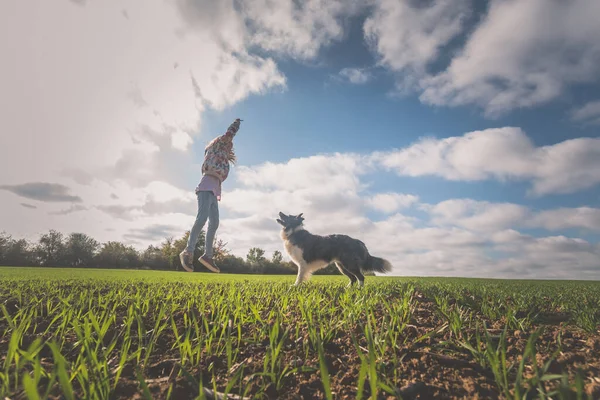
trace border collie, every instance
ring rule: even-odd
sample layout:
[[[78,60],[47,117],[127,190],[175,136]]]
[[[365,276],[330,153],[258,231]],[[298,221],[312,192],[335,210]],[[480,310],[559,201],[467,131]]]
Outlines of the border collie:
[[[334,262],[341,273],[347,276],[350,280],[349,287],[358,281],[359,286],[363,286],[365,277],[361,271],[370,271],[384,273],[391,271],[392,266],[388,261],[378,257],[371,256],[367,248],[363,242],[345,235],[336,234],[325,236],[314,235],[304,229],[302,213],[296,216],[279,213],[279,218],[275,220],[282,226],[281,236],[287,253],[298,267],[298,273],[295,285],[299,285],[310,277],[312,273]]]

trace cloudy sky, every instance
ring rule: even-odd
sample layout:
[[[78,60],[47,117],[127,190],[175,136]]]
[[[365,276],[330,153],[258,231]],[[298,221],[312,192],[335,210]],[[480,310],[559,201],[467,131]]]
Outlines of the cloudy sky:
[[[434,0],[426,2],[403,0],[24,0],[0,2],[0,230],[34,240],[49,229],[90,234],[101,241],[122,240],[141,249],[168,236],[179,236],[192,225],[196,210],[194,188],[199,181],[204,146],[238,117],[245,119],[235,141],[239,162],[224,185],[219,236],[238,255],[245,255],[249,247],[260,246],[270,252],[283,249],[275,220],[277,212],[304,213],[306,228],[317,234],[346,233],[362,239],[374,253],[392,260],[395,275],[600,279],[600,25],[598,0]]]

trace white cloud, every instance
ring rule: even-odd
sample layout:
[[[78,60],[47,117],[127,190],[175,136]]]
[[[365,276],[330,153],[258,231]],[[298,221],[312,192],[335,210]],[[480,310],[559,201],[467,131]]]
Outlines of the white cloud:
[[[592,101],[585,104],[579,108],[573,109],[571,112],[571,119],[574,121],[588,124],[592,124],[596,125],[600,124],[600,100],[598,101]]]
[[[356,155],[333,154],[290,160],[284,163],[270,163],[236,169],[236,176],[242,187],[223,194],[222,209],[229,217],[222,219],[219,236],[225,240],[236,254],[244,256],[250,246],[260,246],[269,253],[283,249],[275,219],[279,210],[289,213],[304,213],[306,228],[313,233],[323,235],[334,233],[348,234],[365,242],[373,254],[390,259],[395,267],[393,274],[427,276],[431,275],[497,277],[559,278],[598,278],[600,273],[595,267],[600,261],[598,245],[582,239],[553,236],[538,238],[520,233],[514,229],[529,228],[542,228],[554,231],[576,228],[592,231],[600,231],[600,224],[593,222],[599,210],[582,208],[537,211],[518,204],[485,202],[468,199],[452,199],[435,204],[419,204],[416,196],[394,193],[371,193],[368,183],[369,176],[363,168],[368,162]],[[428,213],[423,219],[402,214],[402,209],[414,205]],[[372,207],[390,214],[382,221],[372,221],[365,215]],[[567,269],[564,265],[575,265],[574,269]],[[314,181],[303,177],[316,177]]]
[[[171,4],[176,6],[180,16],[184,20],[184,25],[179,28],[178,33],[184,36],[196,33],[209,36],[211,42],[215,42],[229,51],[235,51],[244,50],[247,32],[242,15],[236,11],[234,1],[230,0],[217,1],[205,0],[168,0]],[[180,60],[175,60],[178,64]]]
[[[204,2],[215,7],[208,20],[196,21],[185,19],[174,2],[133,0],[51,4],[44,1],[36,0],[28,2],[0,3],[0,44],[5,62],[0,64],[0,141],[0,185],[13,189],[35,184],[70,189],[69,196],[82,199],[85,212],[64,206],[43,205],[35,209],[35,231],[44,227],[82,230],[103,238],[108,227],[119,233],[138,227],[141,222],[160,224],[169,220],[169,208],[182,211],[187,203],[190,212],[194,213],[193,186],[200,175],[198,161],[188,151],[194,140],[208,140],[202,129],[202,115],[207,107],[222,110],[251,95],[285,88],[286,80],[272,59],[251,54],[246,50],[244,37],[236,42],[244,27],[233,23],[233,2]],[[22,232],[24,213],[5,210],[1,218],[7,231]],[[166,193],[179,194],[179,200],[162,201],[154,199]],[[116,218],[121,206],[121,216],[136,215],[140,220]],[[89,224],[91,218],[104,219],[102,223]],[[108,197],[112,193],[118,193],[118,202]],[[162,185],[158,190],[151,189],[158,183]],[[189,188],[184,197],[181,187]],[[8,192],[4,197],[15,199]]]
[[[577,208],[561,208],[550,210],[542,211],[533,216],[528,223],[533,226],[540,227],[553,231],[574,228],[586,229],[594,231],[600,231],[600,208],[579,207]]]
[[[21,197],[34,200],[49,202],[81,202],[81,198],[73,195],[69,193],[69,188],[63,185],[40,182],[33,182],[17,185],[0,185],[0,190],[5,190],[13,193]]]
[[[386,220],[387,230],[375,228],[362,233],[359,237],[366,238],[372,253],[388,257],[395,267],[393,274],[419,276],[437,275],[448,276],[544,278],[579,279],[599,279],[600,245],[578,238],[570,238],[563,236],[553,236],[537,238],[511,230],[495,232],[473,231],[464,228],[450,227],[410,227],[403,221],[399,226]],[[422,222],[435,225],[434,221]]]
[[[416,2],[389,0],[375,0],[373,12],[364,23],[365,38],[380,58],[380,64],[400,73],[399,78],[402,87],[410,88],[416,84],[418,79],[425,75],[427,66],[438,57],[441,48],[462,31],[464,20],[469,14],[468,1],[439,0],[422,4]]]
[[[287,190],[292,190],[306,188],[313,186],[325,190],[355,190],[360,187],[358,176],[370,170],[371,165],[366,158],[355,154],[335,154],[333,155],[319,155],[303,158],[295,158],[284,164],[272,163],[268,162],[255,167],[248,167],[240,166],[236,171],[236,175],[239,182],[247,186],[253,185],[262,188],[279,188]]]
[[[363,2],[355,0],[308,0],[300,2],[292,0],[250,0],[243,2],[242,9],[244,16],[248,21],[248,32],[250,44],[258,46],[266,50],[300,59],[310,60],[315,58],[321,48],[344,37],[344,23],[347,18],[354,15],[364,7]]]
[[[249,47],[259,47],[266,51],[303,60],[311,60],[317,57],[320,49],[344,37],[344,27],[346,19],[364,8],[362,2],[354,0],[308,0],[300,2],[292,0],[249,0],[242,2],[235,2],[231,0],[216,1],[206,0],[175,0],[181,14],[188,25],[189,31],[201,30],[211,32],[214,39],[223,44],[229,49],[235,51]]]
[[[456,226],[475,231],[486,232],[503,232],[511,228],[541,228],[551,231],[559,231],[567,229],[578,229],[590,231],[600,231],[600,209],[588,207],[566,208],[561,208],[545,210],[534,210],[521,205],[510,203],[497,203],[467,199],[449,199],[433,205],[422,203],[421,208],[430,214],[432,223],[442,226]]]
[[[366,83],[370,81],[372,77],[371,73],[366,69],[362,68],[343,68],[339,73],[340,78],[349,82],[353,84],[361,85]]]
[[[419,198],[417,196],[409,194],[391,193],[379,193],[367,198],[366,203],[371,208],[387,213],[392,213],[401,209],[409,207],[418,202]]]
[[[373,13],[368,17],[364,25],[365,37],[382,65],[395,73],[399,89],[420,91],[420,101],[427,104],[449,106],[474,105],[482,108],[488,117],[496,117],[513,109],[533,107],[557,99],[572,85],[597,82],[600,71],[600,27],[596,17],[600,12],[600,3],[594,0],[553,1],[539,0],[492,0],[476,26],[467,28],[464,46],[457,40],[458,49],[450,49],[444,54],[445,46],[465,31],[465,24],[472,12],[472,2],[462,1],[435,0],[430,2],[418,2],[387,0],[375,0]],[[428,69],[434,64],[444,68],[440,73]],[[446,63],[446,55],[451,59]]]
[[[532,107],[558,98],[569,85],[597,81],[600,68],[600,26],[597,22],[597,16],[600,12],[600,3],[595,0],[554,1],[538,0],[512,1],[492,0],[487,14],[468,39],[462,51],[453,58],[449,66],[444,72],[420,81],[424,90],[420,99],[427,104],[452,106],[474,104],[482,107],[488,116],[497,116],[512,109]]]
[[[450,199],[431,206],[425,206],[425,208],[432,216],[432,222],[441,225],[455,225],[475,231],[487,231],[491,232],[506,229],[517,224],[529,214],[527,208],[519,205],[507,203],[493,203],[468,199]]]
[[[466,133],[462,136],[440,139],[426,138],[406,148],[385,153],[377,153],[373,156],[375,161],[399,174],[413,177],[432,175],[451,180],[477,181],[489,179],[511,179],[532,181],[532,194],[541,195],[551,193],[569,193],[588,188],[600,183],[600,138],[580,138],[564,141],[550,146],[536,147],[520,128],[506,127]]]
[[[597,279],[600,272],[598,267],[600,259],[600,245],[577,238],[570,238],[563,236],[555,236],[536,238],[526,235],[518,235],[518,240],[509,243],[505,243],[500,247],[505,251],[506,257],[497,261],[496,265],[499,275],[508,274],[537,279],[549,278],[558,279]]]
[[[130,19],[121,16],[122,1],[88,2],[82,7],[68,2],[52,5],[42,1],[12,3],[2,6],[1,15],[8,16],[2,24],[6,32],[0,40],[7,62],[0,65],[1,109],[2,130],[11,135],[2,135],[0,147],[16,149],[1,157],[2,172],[18,162],[23,167],[7,176],[0,176],[1,180],[27,180],[40,175],[54,176],[60,168],[72,167],[82,169],[114,164],[126,149],[134,148],[146,152],[150,149],[133,142],[129,135],[143,125],[163,134],[172,135],[176,148],[186,148],[191,142],[184,135],[197,135],[205,104],[221,109],[255,93],[285,85],[285,80],[271,59],[263,59],[240,52],[236,55],[230,54],[211,38],[211,32],[200,29],[189,35],[178,35],[177,31],[183,23],[176,9],[164,1],[131,1],[127,6]],[[198,99],[191,80],[193,75],[202,92],[203,99]],[[44,165],[44,171],[39,171],[38,165]],[[175,60],[180,68],[172,67]],[[62,29],[54,29],[57,23]]]
[[[278,240],[278,226],[275,221],[279,210],[288,214],[303,213],[317,225],[338,224],[355,224],[354,218],[361,213],[363,202],[359,194],[367,187],[360,180],[360,176],[365,172],[365,167],[361,157],[351,154],[335,154],[331,155],[321,155],[290,160],[286,163],[266,163],[250,167],[239,166],[234,173],[241,187],[223,194],[222,208],[233,215],[253,215],[272,221],[273,239]]]
[[[222,218],[218,235],[226,240],[234,252],[244,256],[249,247],[259,246],[270,252],[281,249],[281,242],[279,234],[280,226],[275,222],[279,211],[290,214],[304,213],[311,228],[321,232],[332,230],[360,235],[371,222],[364,215],[364,201],[360,195],[367,187],[359,178],[371,168],[363,157],[352,154],[332,154],[293,159],[285,163],[266,163],[254,166],[240,166],[234,170],[235,180],[240,184],[238,188],[223,194],[221,208],[228,218]]]
[[[474,231],[458,227],[436,227],[434,221],[420,221],[430,226],[418,227],[407,222],[406,218],[396,216],[380,223],[374,224],[370,229],[364,230],[357,237],[365,240],[371,252],[388,258],[395,267],[393,274],[419,276],[440,275],[447,276],[500,277],[586,279],[597,279],[600,274],[598,267],[600,260],[600,246],[582,239],[557,236],[537,238],[514,231],[501,237],[495,232]]]

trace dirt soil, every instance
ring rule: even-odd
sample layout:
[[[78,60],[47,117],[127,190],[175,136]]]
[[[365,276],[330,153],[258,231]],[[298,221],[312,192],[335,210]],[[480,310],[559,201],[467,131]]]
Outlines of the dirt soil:
[[[416,296],[418,304],[400,342],[395,351],[401,363],[394,366],[391,352],[389,358],[381,360],[381,366],[392,383],[404,382],[403,387],[396,387],[404,399],[503,399],[491,369],[482,367],[469,351],[454,344],[450,330],[439,330],[443,323],[434,311],[435,303],[422,296]],[[315,351],[306,359],[301,343],[310,339],[307,331],[296,336],[293,330],[285,339],[283,350],[283,365],[295,367],[311,367],[309,371],[287,375],[279,389],[273,384],[265,386],[263,377],[252,375],[263,371],[263,364],[268,345],[268,338],[262,343],[241,343],[238,363],[228,370],[225,360],[215,357],[203,357],[198,368],[187,371],[193,377],[202,377],[205,387],[212,388],[212,375],[216,376],[217,392],[223,392],[231,376],[243,369],[243,384],[251,398],[286,399],[314,399],[325,398],[319,371],[319,359]],[[550,365],[548,373],[559,374],[565,372],[573,377],[578,370],[583,373],[586,393],[593,398],[600,399],[600,333],[590,334],[558,322],[549,321],[537,344],[538,365],[544,364],[558,348],[559,335],[562,343],[562,350]],[[154,398],[166,399],[169,393],[171,399],[192,399],[198,396],[198,388],[179,367],[178,350],[172,348],[175,340],[170,330],[166,330],[158,342],[144,373],[149,390]],[[361,361],[349,332],[337,331],[334,339],[325,345],[324,350],[331,381],[331,390],[335,399],[355,399]],[[115,392],[114,399],[130,399],[143,398],[133,364],[127,364],[123,370]],[[536,325],[528,332],[513,330],[508,332],[507,363],[519,361],[528,340]],[[491,335],[501,334],[502,321],[488,321]],[[53,363],[52,354],[46,349],[41,352],[42,364],[50,367]],[[7,354],[8,338],[3,336],[0,340],[0,354]],[[378,399],[390,399],[399,397],[381,392]],[[370,396],[369,380],[365,384],[363,397]],[[183,324],[183,315],[175,315],[175,322]],[[254,327],[248,324],[242,327],[244,332],[250,332]],[[24,337],[24,342],[33,342],[35,335]],[[76,352],[66,353],[67,360],[76,357]],[[27,398],[22,392],[15,395],[15,399]],[[425,334],[432,334],[429,338],[416,342]],[[525,375],[534,373],[530,367],[525,369]],[[383,316],[384,310],[379,310],[378,319]],[[53,398],[62,398],[57,390]]]

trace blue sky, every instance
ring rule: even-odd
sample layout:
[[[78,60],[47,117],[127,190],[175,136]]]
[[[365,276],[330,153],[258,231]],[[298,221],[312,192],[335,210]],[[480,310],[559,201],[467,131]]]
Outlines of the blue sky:
[[[225,239],[235,254],[245,255],[249,247],[262,246],[269,253],[282,248],[274,218],[277,212],[305,213],[307,228],[317,234],[344,233],[363,239],[374,252],[392,260],[395,275],[434,275],[600,279],[600,29],[594,17],[600,10],[595,0],[565,2],[492,0],[487,2],[437,0],[425,3],[398,0],[214,1],[209,0],[97,2],[65,1],[55,7],[39,1],[0,5],[1,46],[9,62],[0,66],[2,138],[0,142],[0,199],[5,206],[0,215],[8,232],[34,240],[48,229],[85,232],[101,240],[122,240],[140,248],[190,229],[196,209],[193,189],[198,182],[204,146],[238,117],[245,119],[235,141],[239,162],[224,185],[219,237]]]

